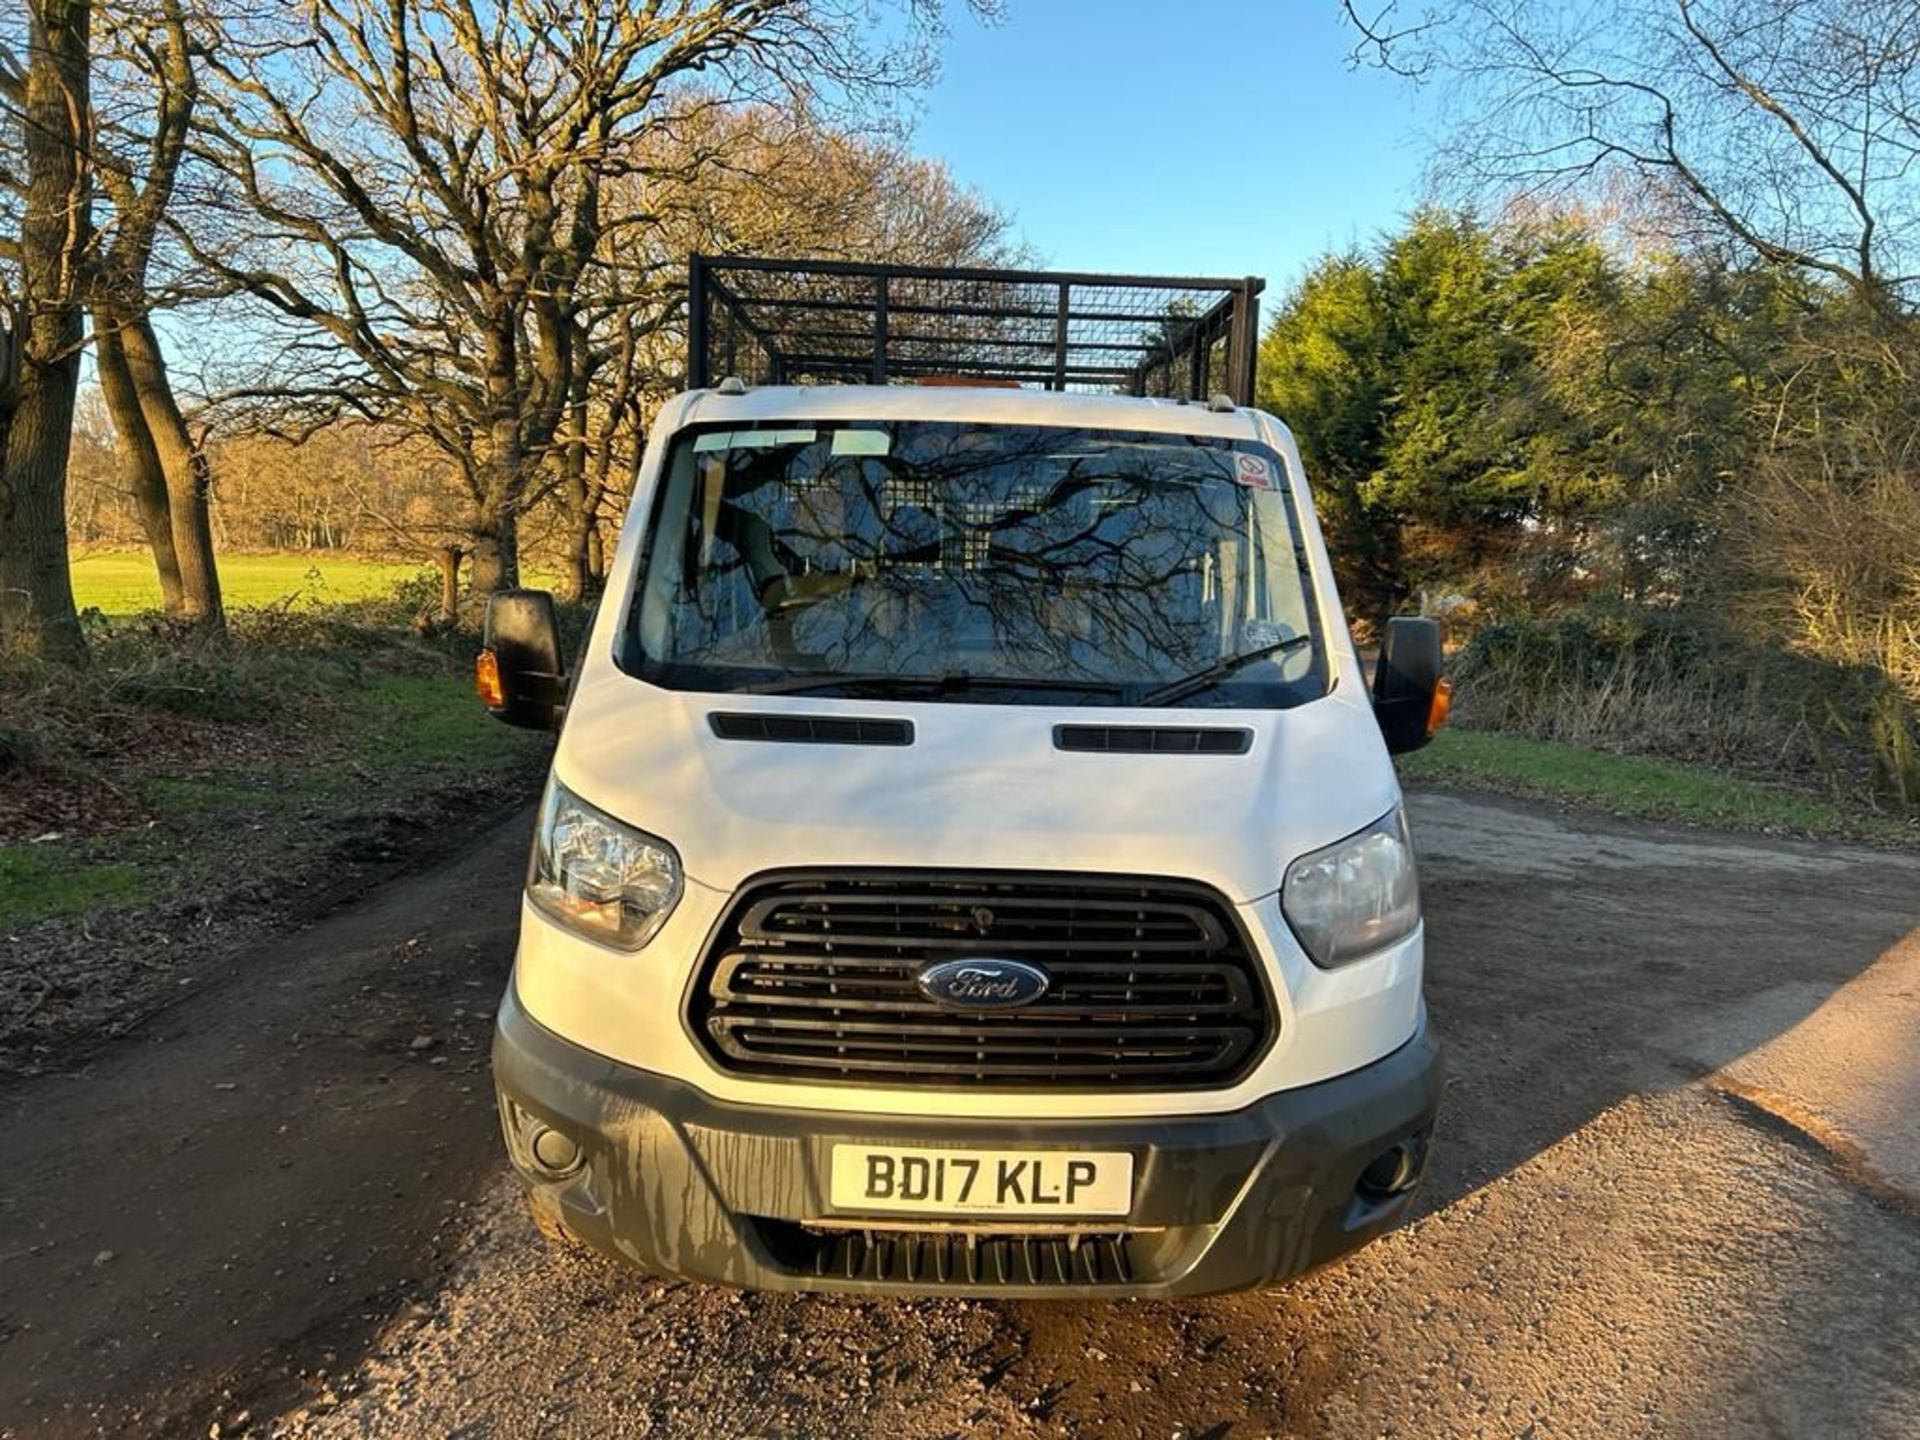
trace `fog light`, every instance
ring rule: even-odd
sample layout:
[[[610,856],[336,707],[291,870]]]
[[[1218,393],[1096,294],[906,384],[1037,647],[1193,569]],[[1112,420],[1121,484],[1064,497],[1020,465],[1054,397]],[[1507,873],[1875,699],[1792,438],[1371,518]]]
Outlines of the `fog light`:
[[[1364,1198],[1375,1201],[1392,1198],[1410,1189],[1419,1177],[1419,1159],[1414,1143],[1397,1144],[1374,1159],[1361,1174],[1357,1188]]]
[[[536,1123],[529,1138],[529,1150],[537,1166],[554,1178],[565,1176],[578,1168],[581,1158],[579,1146],[569,1137],[554,1129]]]

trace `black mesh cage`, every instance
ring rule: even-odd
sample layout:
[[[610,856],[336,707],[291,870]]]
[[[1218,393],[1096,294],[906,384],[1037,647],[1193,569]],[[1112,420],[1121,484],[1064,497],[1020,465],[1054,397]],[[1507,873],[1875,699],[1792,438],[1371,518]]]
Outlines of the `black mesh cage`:
[[[831,261],[695,256],[690,260],[689,388],[705,388],[730,375],[752,384],[976,382],[1201,400],[1223,392],[1239,405],[1253,404],[1260,280],[1122,276],[1058,272],[920,267]]]

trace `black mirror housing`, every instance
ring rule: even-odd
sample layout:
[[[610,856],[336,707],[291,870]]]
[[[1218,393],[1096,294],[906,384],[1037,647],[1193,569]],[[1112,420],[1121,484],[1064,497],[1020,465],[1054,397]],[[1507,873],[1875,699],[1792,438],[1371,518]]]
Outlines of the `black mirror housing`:
[[[1440,622],[1422,617],[1394,617],[1386,623],[1373,683],[1373,706],[1389,752],[1396,754],[1417,750],[1429,742],[1435,700],[1443,681],[1443,649]]]
[[[565,711],[569,682],[561,647],[557,614],[551,594],[530,588],[497,591],[489,597],[484,624],[484,647],[493,657],[499,680],[499,703],[489,705],[491,714],[508,724],[531,729],[556,729]]]

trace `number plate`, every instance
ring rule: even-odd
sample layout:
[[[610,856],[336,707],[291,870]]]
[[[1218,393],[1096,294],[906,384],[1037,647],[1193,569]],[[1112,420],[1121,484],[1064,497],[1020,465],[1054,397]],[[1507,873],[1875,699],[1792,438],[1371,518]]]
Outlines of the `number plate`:
[[[1128,1152],[990,1151],[839,1144],[832,1148],[830,1199],[836,1209],[955,1215],[1038,1216],[1126,1216],[1131,1208],[1133,1156]]]

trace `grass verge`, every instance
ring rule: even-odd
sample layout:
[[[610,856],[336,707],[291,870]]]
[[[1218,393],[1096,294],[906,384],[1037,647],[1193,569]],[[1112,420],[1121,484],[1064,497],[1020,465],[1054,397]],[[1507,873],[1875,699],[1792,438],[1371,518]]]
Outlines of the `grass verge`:
[[[472,636],[422,636],[409,626],[416,598],[397,592],[391,601],[232,612],[230,642],[211,647],[153,617],[93,622],[93,664],[79,671],[21,661],[0,667],[0,1069],[28,1073],[61,1063],[76,1043],[118,1033],[197,982],[200,962],[246,932],[278,928],[341,902],[378,876],[445,852],[486,819],[533,799],[550,748],[547,737],[499,725],[471,694]]]
[[[138,868],[124,863],[89,863],[60,855],[54,845],[0,845],[0,927],[52,916],[78,915],[103,906],[133,902],[145,893],[146,883]]]
[[[1763,833],[1846,839],[1905,848],[1920,848],[1920,826],[1838,804],[1826,798],[1703,767],[1668,760],[1610,752],[1480,730],[1455,728],[1442,732],[1427,748],[1399,758],[1400,773],[1407,781],[1452,784],[1576,803],[1635,818]]]

